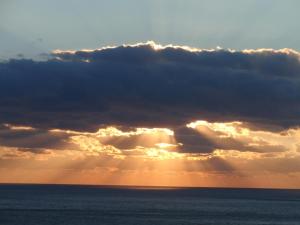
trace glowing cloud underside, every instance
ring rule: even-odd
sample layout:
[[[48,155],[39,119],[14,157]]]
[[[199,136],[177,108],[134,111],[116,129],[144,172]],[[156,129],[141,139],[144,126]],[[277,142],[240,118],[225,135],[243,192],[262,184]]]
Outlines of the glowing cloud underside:
[[[206,138],[219,146],[210,153],[203,153],[200,148],[198,152],[186,153],[181,150],[185,147],[185,143],[178,143],[175,137],[174,131],[166,128],[140,128],[124,131],[115,127],[100,128],[96,133],[56,129],[49,131],[49,137],[60,135],[64,140],[64,149],[58,150],[45,147],[43,150],[31,149],[24,149],[17,147],[1,147],[0,155],[1,163],[2,182],[16,179],[20,182],[31,181],[62,183],[94,183],[144,185],[217,186],[265,186],[280,187],[297,186],[299,182],[289,180],[289,175],[298,176],[300,171],[300,167],[296,165],[300,161],[299,142],[300,130],[292,129],[280,132],[274,132],[259,130],[252,130],[241,122],[211,123],[207,121],[196,121],[185,125],[189,129],[193,129],[199,133],[199,140]],[[36,128],[5,125],[6,132],[33,132]],[[280,177],[281,181],[265,183],[264,176],[274,176],[274,179]],[[235,149],[235,141],[249,147],[248,150]],[[12,169],[16,174],[9,177],[4,174],[6,170]],[[264,151],[254,151],[259,148],[268,146]],[[278,151],[278,146],[284,146],[284,150]],[[49,173],[47,177],[40,175],[45,172]],[[21,178],[26,170],[27,176]],[[31,180],[24,179],[31,176]],[[290,166],[285,168],[282,164]],[[233,148],[228,147],[231,143]]]

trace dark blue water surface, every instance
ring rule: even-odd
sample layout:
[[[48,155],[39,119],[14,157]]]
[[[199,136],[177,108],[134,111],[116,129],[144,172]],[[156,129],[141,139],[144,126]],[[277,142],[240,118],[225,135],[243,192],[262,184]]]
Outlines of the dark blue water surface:
[[[161,189],[91,186],[46,185],[0,185],[0,225],[94,225],[98,224],[111,225],[152,225],[156,224],[169,225],[273,225],[300,225],[300,190],[277,190],[255,189],[224,189],[202,188],[179,188]]]

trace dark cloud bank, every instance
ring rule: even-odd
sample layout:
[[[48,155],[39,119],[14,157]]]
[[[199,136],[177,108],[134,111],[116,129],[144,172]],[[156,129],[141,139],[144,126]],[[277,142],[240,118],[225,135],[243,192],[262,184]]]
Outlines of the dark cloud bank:
[[[40,62],[22,59],[16,59],[0,63],[0,123],[27,125],[43,129],[56,128],[84,130],[95,130],[101,126],[116,125],[131,127],[136,126],[159,127],[175,127],[198,119],[214,121],[226,121],[239,120],[252,123],[281,126],[285,128],[300,125],[300,69],[299,54],[290,50],[275,51],[271,50],[244,51],[236,52],[226,50],[202,51],[191,51],[182,48],[168,47],[154,50],[153,44],[143,44],[132,46],[123,46],[92,51],[60,52],[53,54],[56,58]]]

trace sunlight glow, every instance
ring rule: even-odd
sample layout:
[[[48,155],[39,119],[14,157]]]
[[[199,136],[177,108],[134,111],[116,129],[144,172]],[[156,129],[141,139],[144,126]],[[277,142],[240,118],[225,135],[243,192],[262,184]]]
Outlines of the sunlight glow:
[[[181,154],[177,152],[170,152],[166,150],[162,149],[148,149],[144,152],[146,152],[146,155],[152,159],[162,160],[179,159],[183,158],[184,156],[184,154]]]
[[[64,182],[70,183],[74,182],[89,183],[144,185],[186,185],[190,186],[197,185],[223,186],[230,185],[243,186],[264,186],[262,171],[276,177],[274,172],[279,168],[287,173],[297,177],[293,171],[300,157],[300,130],[296,128],[280,132],[275,132],[263,130],[253,130],[245,123],[237,121],[227,122],[211,122],[200,120],[188,124],[185,126],[199,132],[200,143],[205,138],[216,145],[216,149],[205,152],[190,151],[182,151],[185,143],[178,143],[177,138],[173,130],[166,128],[127,128],[123,130],[119,127],[110,127],[102,128],[95,132],[83,132],[57,129],[49,130],[47,135],[64,138],[64,149],[27,149],[0,147],[0,159],[10,161],[5,165],[20,168],[13,176],[20,181],[29,181],[23,179],[24,171],[31,174],[34,181],[59,183]],[[30,132],[36,128],[21,126],[14,126],[6,124],[3,132]],[[281,172],[286,183],[279,183],[276,185],[292,185],[291,181]],[[35,168],[41,168],[41,161],[47,166],[40,173]],[[190,137],[185,136],[197,144],[197,134]],[[11,177],[3,176],[2,181],[10,181]],[[280,145],[285,145],[287,149],[281,150]],[[41,175],[47,170],[47,178]]]
[[[202,121],[201,120],[187,124],[187,127],[198,130],[200,133],[203,129],[204,128],[209,128],[209,129],[214,131],[215,132],[220,132],[223,134],[219,136],[222,138],[234,137],[241,136],[248,136],[249,134],[249,129],[245,128],[242,126],[243,124],[242,122],[234,121],[236,122],[218,123],[210,123],[206,121]]]
[[[75,136],[71,137],[71,141],[75,144],[77,144],[80,148],[81,149],[87,152],[97,155],[103,153],[114,156],[117,155],[122,154],[122,152],[118,149],[114,148],[113,146],[109,146],[101,144],[99,140],[95,138],[91,137],[88,137],[81,135],[77,136]]]

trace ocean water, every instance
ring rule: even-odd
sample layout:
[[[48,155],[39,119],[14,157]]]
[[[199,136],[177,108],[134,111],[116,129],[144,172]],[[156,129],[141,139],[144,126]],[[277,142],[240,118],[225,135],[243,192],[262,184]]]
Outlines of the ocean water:
[[[172,188],[168,189],[158,188],[154,189],[146,188],[122,187],[88,186],[48,185],[0,185],[0,225],[103,225],[198,225],[300,225],[300,190],[278,190],[256,189],[225,189],[203,188]]]

